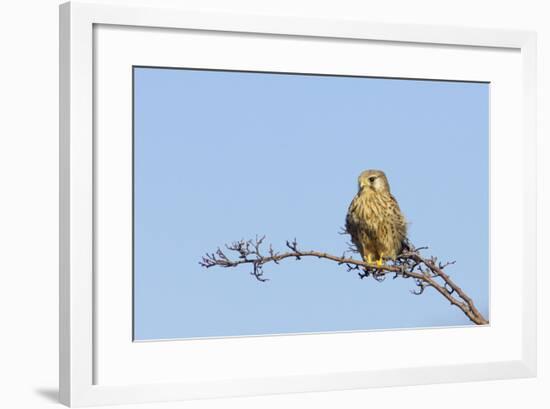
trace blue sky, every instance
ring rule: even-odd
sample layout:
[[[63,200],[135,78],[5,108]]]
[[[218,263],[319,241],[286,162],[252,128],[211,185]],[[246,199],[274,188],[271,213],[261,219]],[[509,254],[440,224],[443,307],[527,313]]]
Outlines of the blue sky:
[[[473,83],[145,68],[134,68],[134,132],[135,336],[136,340],[422,327],[471,324],[465,316],[430,288],[419,297],[408,292],[415,287],[410,280],[360,280],[355,273],[326,260],[285,261],[280,265],[266,265],[265,273],[271,280],[262,284],[251,277],[247,267],[231,269],[204,269],[197,264],[203,254],[228,242],[265,234],[276,249],[284,250],[285,240],[296,237],[301,247],[341,254],[348,238],[338,234],[357,187],[357,177],[363,169],[383,169],[387,174],[391,188],[410,224],[409,237],[417,246],[426,245],[441,260],[457,260],[447,271],[474,300],[480,311],[488,317],[488,200],[489,84]]]

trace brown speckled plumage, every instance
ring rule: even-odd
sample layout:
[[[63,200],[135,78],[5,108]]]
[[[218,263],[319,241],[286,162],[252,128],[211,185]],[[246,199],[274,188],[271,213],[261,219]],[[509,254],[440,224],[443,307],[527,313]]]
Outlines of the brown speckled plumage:
[[[364,260],[369,262],[387,257],[394,259],[401,253],[407,232],[407,228],[405,219],[396,200],[390,192],[390,187],[384,172],[377,170],[368,170],[361,173],[358,179],[359,188],[357,194],[351,202],[346,219],[346,229]]]

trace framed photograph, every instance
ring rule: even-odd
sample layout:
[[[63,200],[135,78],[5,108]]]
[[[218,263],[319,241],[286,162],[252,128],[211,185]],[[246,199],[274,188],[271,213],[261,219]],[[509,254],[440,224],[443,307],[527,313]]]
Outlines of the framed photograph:
[[[60,239],[60,397],[69,406],[143,402],[523,377],[536,375],[536,295],[535,34],[530,32],[251,15],[238,15],[69,2],[60,6]]]

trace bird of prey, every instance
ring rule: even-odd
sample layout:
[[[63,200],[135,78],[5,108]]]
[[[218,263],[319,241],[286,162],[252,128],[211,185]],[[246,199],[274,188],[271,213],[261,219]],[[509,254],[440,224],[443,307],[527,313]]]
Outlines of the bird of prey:
[[[390,187],[385,173],[379,170],[366,170],[359,175],[358,182],[358,192],[350,204],[346,219],[346,230],[351,236],[352,241],[361,255],[364,261],[371,263],[375,261],[379,266],[383,264],[385,258],[395,259],[402,251],[406,239],[407,225],[404,217],[395,198],[390,192]]]

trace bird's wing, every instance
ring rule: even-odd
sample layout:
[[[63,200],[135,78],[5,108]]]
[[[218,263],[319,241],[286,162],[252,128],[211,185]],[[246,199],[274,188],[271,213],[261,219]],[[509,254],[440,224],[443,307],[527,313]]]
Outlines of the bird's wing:
[[[355,203],[355,197],[354,199],[349,206],[348,211],[346,217],[345,228],[348,233],[354,237],[356,233],[356,229],[357,227],[353,215]]]
[[[390,206],[392,211],[392,214],[396,216],[398,219],[402,219],[404,222],[404,218],[402,214],[398,203],[395,197],[391,194],[390,195],[391,202]]]
[[[391,214],[396,224],[400,231],[401,235],[406,236],[407,232],[407,223],[405,218],[401,211],[398,203],[394,196],[390,194],[391,202]]]

